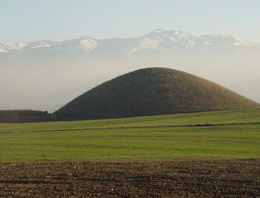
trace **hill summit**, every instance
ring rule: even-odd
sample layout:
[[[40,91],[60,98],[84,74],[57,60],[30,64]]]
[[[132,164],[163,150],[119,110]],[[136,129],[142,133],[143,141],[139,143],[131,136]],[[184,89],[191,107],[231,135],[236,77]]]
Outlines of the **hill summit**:
[[[104,83],[81,95],[54,113],[58,117],[71,120],[98,119],[113,118],[117,118],[158,115],[179,113],[224,110],[251,108],[260,107],[259,104],[235,93],[217,84],[199,77],[180,71],[164,68],[147,68],[131,72]]]

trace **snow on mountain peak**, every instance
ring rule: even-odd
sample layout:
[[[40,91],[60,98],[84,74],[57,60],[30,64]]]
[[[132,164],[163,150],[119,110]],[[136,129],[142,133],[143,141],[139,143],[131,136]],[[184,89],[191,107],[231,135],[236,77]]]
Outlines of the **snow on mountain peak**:
[[[172,51],[174,52],[184,50],[202,51],[215,50],[225,50],[233,49],[231,50],[252,49],[260,49],[260,45],[259,44],[239,39],[230,35],[219,35],[221,34],[197,36],[175,29],[164,29],[160,28],[150,33],[137,38],[129,39],[108,39],[98,40],[86,36],[76,39],[65,40],[60,42],[47,41],[25,42],[13,45],[5,43],[0,43],[0,53],[11,54],[17,52],[21,53],[35,51],[42,53],[45,51],[49,53],[62,52],[69,53],[73,52],[88,53],[106,53],[110,52],[117,53],[124,53],[128,54],[142,52],[167,52]]]
[[[65,49],[62,50],[73,52],[80,51],[88,52],[89,53],[93,51],[97,48],[98,44],[96,40],[85,36],[78,39],[68,40],[64,40],[66,41],[61,42],[61,46]]]
[[[87,37],[82,37],[79,42],[80,42],[81,46],[85,48],[84,49],[88,50],[91,49],[95,49],[98,45],[98,44],[95,39],[94,39]]]
[[[179,30],[173,29],[167,29],[169,30],[163,29],[158,29],[150,33],[139,38],[138,46],[137,46],[130,50],[130,53],[135,53],[142,50],[153,49],[161,51],[165,50],[167,51],[179,48],[180,49],[186,49],[191,48],[198,43],[206,42],[206,40],[202,38],[198,37],[192,35]]]
[[[21,43],[19,43],[15,45],[17,48],[17,50],[21,49],[27,46],[29,44],[25,42]]]
[[[163,33],[171,31],[176,31],[173,29],[164,29],[161,28],[157,29],[151,33]]]
[[[33,46],[32,48],[34,49],[39,48],[43,48],[50,47],[50,45],[46,43],[42,42],[40,42],[39,45]]]
[[[233,47],[245,47],[258,46],[259,44],[243,40],[236,37],[231,36],[233,35],[224,34],[226,35],[219,34],[216,34],[212,35],[203,35],[202,37],[210,41],[212,44],[220,46],[221,44],[224,47],[228,48]]]
[[[12,51],[17,50],[17,47],[14,45],[13,45],[6,43],[0,43],[0,52],[9,53]]]

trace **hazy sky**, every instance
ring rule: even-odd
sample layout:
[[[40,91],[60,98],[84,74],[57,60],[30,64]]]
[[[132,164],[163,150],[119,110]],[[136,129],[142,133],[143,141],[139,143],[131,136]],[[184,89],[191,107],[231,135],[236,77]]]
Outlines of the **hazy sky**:
[[[196,35],[221,33],[222,34],[230,34],[248,40],[260,42],[260,0],[0,0],[0,42],[15,43],[26,41],[47,40],[53,40],[57,41],[84,36],[90,36],[96,38],[129,37],[136,37],[150,32],[158,28],[173,29],[179,29]]]

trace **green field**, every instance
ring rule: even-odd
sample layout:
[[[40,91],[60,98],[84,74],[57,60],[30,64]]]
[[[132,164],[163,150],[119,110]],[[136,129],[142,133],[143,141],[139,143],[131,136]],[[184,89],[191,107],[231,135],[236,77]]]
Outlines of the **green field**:
[[[74,160],[107,159],[130,158],[164,158],[173,157],[190,158],[213,157],[225,157],[229,158],[238,157],[247,158],[260,156],[260,109],[255,109],[251,110],[225,111],[168,115],[121,119],[87,121],[67,122],[34,123],[26,124],[8,124],[0,123],[0,162],[29,161],[46,161],[53,160],[57,161]],[[209,122],[213,126],[197,126]]]

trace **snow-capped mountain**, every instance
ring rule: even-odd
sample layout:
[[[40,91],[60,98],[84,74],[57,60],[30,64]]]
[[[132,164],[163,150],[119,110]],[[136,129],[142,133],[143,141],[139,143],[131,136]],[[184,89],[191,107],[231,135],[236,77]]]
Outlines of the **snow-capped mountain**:
[[[232,51],[241,50],[260,50],[260,44],[239,39],[230,35],[209,35],[197,36],[177,30],[170,30],[158,29],[150,33],[137,38],[121,39],[120,38],[114,39],[103,39],[99,40],[88,37],[84,37],[77,39],[67,40],[59,42],[47,41],[41,41],[26,43],[20,43],[13,45],[5,43],[0,43],[0,53],[4,53],[10,55],[19,53],[20,54],[31,52],[42,53],[47,52],[52,53],[50,52],[87,53],[112,53],[129,54],[153,52],[180,52],[191,51],[196,52],[205,51],[234,50]]]
[[[213,50],[211,51],[220,50],[229,50],[231,49],[235,51],[238,50],[260,49],[260,44],[252,42],[242,40],[232,36],[228,35],[210,35],[196,36],[177,30],[168,30],[158,29],[153,32],[149,34],[143,36],[137,39],[138,41],[136,47],[129,52],[132,53],[144,50],[151,49],[162,51],[189,51],[198,52],[207,50]]]
[[[71,52],[76,52],[80,51],[89,52],[94,51],[98,44],[95,39],[94,39],[87,37],[82,37],[82,38],[70,40],[66,40],[61,42],[45,41],[40,41],[25,43],[20,43],[13,45],[4,43],[0,43],[0,52],[11,54],[18,53],[22,53],[28,51],[39,51],[40,48],[43,51],[54,51],[52,50]]]
[[[131,49],[130,53],[132,53],[144,50],[151,49],[155,49],[160,51],[165,50],[169,51],[174,50],[180,50],[193,48],[197,45],[205,46],[209,43],[208,42],[207,40],[200,37],[189,34],[182,31],[176,30],[169,30],[157,29],[157,30],[141,37],[137,39],[137,44],[135,48]]]
[[[184,71],[200,76],[218,83],[226,87],[235,88],[236,91],[260,102],[259,89],[255,82],[250,79],[259,79],[260,65],[260,44],[243,40],[229,35],[207,35],[197,36],[178,30],[171,30],[157,29],[157,30],[137,38],[128,38],[96,39],[89,37],[83,37],[75,39],[65,40],[60,42],[47,40],[32,42],[23,42],[16,44],[0,43],[0,80],[1,100],[0,109],[11,109],[15,108],[22,109],[36,109],[52,111],[56,110],[67,102],[86,91],[103,82],[125,73],[142,68],[149,67],[167,67]],[[246,84],[242,88],[241,84]]]

